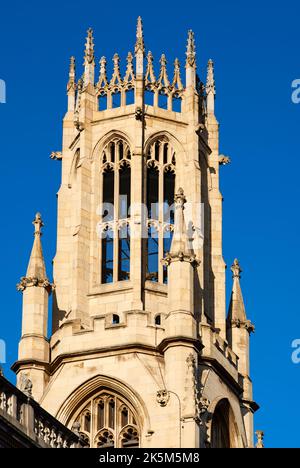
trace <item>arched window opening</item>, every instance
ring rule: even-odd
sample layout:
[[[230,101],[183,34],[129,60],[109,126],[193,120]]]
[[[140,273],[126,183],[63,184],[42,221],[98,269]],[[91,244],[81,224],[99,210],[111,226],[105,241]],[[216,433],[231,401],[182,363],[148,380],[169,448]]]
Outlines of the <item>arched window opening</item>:
[[[155,320],[155,324],[156,326],[160,326],[161,324],[161,316],[159,313],[157,316],[156,314]]]
[[[158,107],[162,108],[163,109],[167,109],[168,107],[168,95],[160,92],[158,95]]]
[[[211,435],[211,448],[232,448],[236,446],[236,432],[233,414],[227,399],[222,399],[218,404],[215,409],[212,420]]]
[[[130,243],[129,228],[125,234],[123,228],[120,236],[114,240],[110,233],[107,234],[108,225],[113,232],[119,235],[119,220],[127,220],[130,216],[131,194],[131,153],[129,145],[125,140],[119,137],[115,137],[109,141],[103,149],[101,158],[102,166],[102,225],[99,230],[106,235],[102,235],[102,246],[100,250],[101,256],[101,282],[105,284],[130,278]]]
[[[97,422],[98,422],[97,426],[98,430],[99,430],[103,428],[105,424],[104,417],[104,404],[103,400],[100,400],[98,404],[98,415]]]
[[[110,428],[114,429],[115,427],[115,400],[113,399],[112,398],[109,402],[109,419],[108,424]]]
[[[119,232],[119,257],[118,266],[119,264],[118,279],[119,281],[128,280],[130,279],[130,238],[129,227],[128,225],[122,226]]]
[[[110,145],[110,150],[111,162],[114,163],[115,161],[115,142],[112,142]]]
[[[160,157],[160,145],[159,141],[156,141],[155,144],[155,160],[158,161],[159,161]]]
[[[102,284],[109,283],[113,283],[113,272],[114,250],[114,238],[113,231],[108,228],[102,232],[102,237]]]
[[[146,279],[153,282],[158,282],[158,273],[159,251],[159,244],[158,231],[154,226],[150,226],[148,230],[147,253],[147,262],[146,275]]]
[[[112,320],[112,324],[115,325],[120,323],[120,319],[119,315],[115,314],[113,314]]]
[[[136,423],[136,418],[134,414],[133,409],[123,398],[103,389],[99,394],[91,398],[88,405],[89,411],[86,405],[84,410],[79,410],[74,420],[80,422],[82,437],[94,448],[107,448],[138,447],[140,438],[139,433],[139,429]],[[84,419],[89,414],[89,424],[85,426]]]
[[[147,203],[148,219],[158,219],[159,213],[159,204],[158,206],[159,199],[159,173],[158,169],[155,165],[151,165],[147,170]]]
[[[121,437],[121,447],[124,448],[134,448],[139,447],[139,439],[138,434],[136,429],[132,427],[128,427],[123,433]]]
[[[182,99],[179,97],[175,95],[172,99],[172,109],[174,112],[178,112],[180,113],[182,109]]]
[[[171,224],[174,224],[174,208],[175,186],[175,175],[174,171],[169,167],[164,170],[164,221]]]
[[[130,212],[129,210],[131,202],[131,172],[130,165],[124,161],[126,163],[121,166],[119,174],[119,219],[125,219],[129,217]]]
[[[107,109],[107,95],[105,94],[98,96],[98,109],[99,111],[103,111]]]
[[[166,164],[168,163],[168,143],[164,143],[163,150],[163,163]]]
[[[120,141],[118,145],[119,151],[119,160],[121,161],[123,159],[124,153],[124,146],[122,141]]]
[[[146,88],[144,95],[144,101],[145,105],[148,105],[153,106],[154,104],[154,94],[151,90],[147,89]]]
[[[134,89],[132,88],[133,89],[128,89],[126,92],[126,105],[129,105],[134,104],[135,100],[134,95]]]
[[[117,108],[121,106],[121,93],[119,91],[115,91],[117,92],[112,93],[112,108]]]
[[[87,411],[84,415],[84,421],[83,428],[85,432],[90,432],[91,424],[91,415],[89,411]]]
[[[102,215],[104,221],[110,221],[114,219],[114,173],[113,168],[109,167],[104,170],[103,176],[103,208]]]
[[[122,427],[126,426],[129,422],[129,414],[128,409],[129,408],[126,407],[122,408],[121,413],[121,423]]]
[[[152,225],[154,220],[160,235],[154,234],[153,227],[149,230],[147,239],[144,243],[144,263],[146,266],[146,280],[163,283],[167,284],[167,267],[161,264],[160,259],[170,250],[174,220],[175,175],[176,165],[176,156],[175,151],[170,141],[164,136],[159,139],[156,139],[145,149],[147,169],[147,186],[146,199],[148,214],[148,226]]]

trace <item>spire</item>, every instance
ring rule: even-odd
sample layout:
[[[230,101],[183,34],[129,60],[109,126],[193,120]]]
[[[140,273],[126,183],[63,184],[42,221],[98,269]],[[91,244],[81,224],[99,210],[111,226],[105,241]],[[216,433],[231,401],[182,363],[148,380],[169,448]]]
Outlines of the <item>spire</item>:
[[[135,47],[136,67],[136,75],[140,75],[139,76],[143,75],[143,62],[145,51],[143,32],[142,20],[140,16],[139,16],[137,20],[137,24],[136,39]]]
[[[233,281],[233,285],[228,315],[228,321],[230,326],[234,325],[238,327],[238,328],[242,325],[246,327],[250,331],[254,331],[254,327],[251,322],[247,320],[244,302],[240,284],[241,273],[242,271],[239,262],[236,258],[231,267]]]
[[[210,114],[214,114],[214,107],[216,91],[215,87],[214,72],[214,64],[212,60],[211,59],[208,61],[207,70],[206,93],[207,97],[207,113]]]
[[[94,84],[94,70],[95,66],[94,47],[93,31],[90,27],[87,32],[86,45],[85,43],[84,65],[84,86],[87,86],[90,82],[93,86]]]
[[[41,281],[44,281],[47,277],[41,242],[41,238],[42,234],[41,230],[44,225],[40,213],[37,213],[33,222],[34,228],[34,241],[32,250],[27,271],[26,276],[28,278],[36,278]]]
[[[194,32],[191,30],[189,30],[188,33],[187,47],[186,56],[186,67],[192,67],[196,68],[196,51],[195,45]]]
[[[137,20],[136,42],[135,47],[135,55],[137,55],[140,51],[144,56],[145,51],[144,38],[143,34],[143,30],[142,19],[140,15]]]
[[[28,286],[42,286],[46,288],[50,292],[52,288],[49,282],[46,274],[46,270],[42,247],[41,240],[42,233],[41,230],[44,225],[40,213],[37,213],[33,222],[34,228],[34,240],[32,249],[27,270],[25,277],[21,278],[21,282],[17,285],[17,289],[23,291]]]
[[[73,112],[75,111],[75,97],[76,83],[75,62],[75,58],[73,55],[70,59],[69,74],[69,80],[67,85],[68,105],[68,111]]]
[[[75,82],[76,78],[75,75],[75,57],[73,56],[70,57],[69,74],[69,80],[67,85],[67,89],[68,93],[72,90],[75,90]]]
[[[186,87],[189,88],[189,87],[196,88],[196,54],[194,34],[192,30],[189,30],[188,33],[187,47],[186,54]]]
[[[189,244],[190,242],[188,237],[185,223],[184,212],[184,207],[186,200],[183,189],[180,187],[175,197],[175,215],[174,230],[170,253],[171,258],[177,257],[181,259],[194,257],[190,248]]]

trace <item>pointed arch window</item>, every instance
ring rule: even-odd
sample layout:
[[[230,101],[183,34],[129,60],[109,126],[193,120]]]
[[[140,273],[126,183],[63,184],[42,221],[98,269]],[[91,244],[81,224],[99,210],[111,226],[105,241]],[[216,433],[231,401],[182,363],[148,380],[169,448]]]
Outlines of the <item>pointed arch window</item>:
[[[171,244],[174,220],[174,204],[176,172],[176,153],[170,141],[166,137],[162,137],[153,141],[146,150],[147,177],[146,192],[147,211],[148,221],[148,237],[145,250],[146,280],[163,283],[167,284],[167,269],[159,263],[163,257],[170,249]]]
[[[114,138],[104,146],[101,157],[102,169],[102,221],[101,232],[108,231],[106,224],[109,224],[109,235],[102,239],[101,258],[101,283],[108,283],[130,279],[130,241],[129,226],[131,195],[131,151],[129,145],[124,139],[118,138]],[[111,236],[110,233],[116,234]]]
[[[130,448],[139,447],[140,443],[140,430],[137,424],[137,418],[134,410],[121,396],[102,390],[99,394],[90,399],[85,405],[84,410],[79,410],[73,419],[73,423],[78,421],[80,425],[80,432],[83,438],[90,443],[90,447],[103,448]],[[89,417],[89,424],[86,426],[86,420],[87,414]]]

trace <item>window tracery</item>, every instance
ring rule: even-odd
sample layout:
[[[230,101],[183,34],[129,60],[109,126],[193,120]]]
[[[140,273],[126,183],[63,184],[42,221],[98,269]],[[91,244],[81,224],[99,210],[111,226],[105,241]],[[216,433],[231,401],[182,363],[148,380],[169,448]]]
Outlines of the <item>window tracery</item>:
[[[104,148],[101,155],[102,191],[102,218],[100,226],[101,244],[101,283],[103,284],[126,280],[130,280],[130,232],[129,225],[131,197],[131,151],[129,145],[124,139],[116,137],[109,141]]]
[[[131,407],[120,397],[109,392],[104,391],[99,395],[93,398],[88,402],[83,410],[80,410],[74,420],[80,424],[80,435],[89,443],[90,447],[103,448],[128,448],[139,447],[140,439],[139,429],[137,425],[136,418]]]
[[[175,150],[169,140],[165,137],[161,137],[150,144],[146,152],[147,180],[146,190],[147,192],[146,198],[148,217],[147,221],[148,237],[146,244],[146,280],[154,282],[167,283],[167,268],[161,265],[159,260],[163,258],[170,249],[174,226],[174,205],[175,187],[176,155]]]

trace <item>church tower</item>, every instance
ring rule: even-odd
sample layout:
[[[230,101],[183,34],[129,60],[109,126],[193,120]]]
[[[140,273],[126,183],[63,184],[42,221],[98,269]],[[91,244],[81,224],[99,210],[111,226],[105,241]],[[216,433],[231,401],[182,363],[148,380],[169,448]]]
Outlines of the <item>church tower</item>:
[[[23,319],[18,361],[13,365],[19,382],[24,376],[32,382],[33,397],[49,412],[65,425],[79,432],[91,447],[253,447],[253,414],[258,407],[252,397],[252,386],[249,374],[249,334],[254,328],[246,316],[240,283],[240,266],[236,259],[233,265],[233,288],[228,316],[226,312],[225,283],[225,265],[222,253],[222,197],[219,187],[220,167],[230,161],[219,153],[219,125],[215,115],[215,86],[213,61],[208,60],[206,84],[196,74],[195,34],[189,30],[184,68],[175,58],[173,74],[168,70],[166,56],[162,54],[157,68],[152,53],[145,50],[142,22],[138,17],[135,48],[127,56],[125,68],[121,67],[119,55],[114,54],[112,76],[108,75],[106,58],[102,56],[96,68],[93,31],[88,29],[85,47],[83,72],[76,78],[75,58],[71,57],[67,87],[68,107],[63,123],[62,151],[53,152],[51,158],[61,162],[62,175],[58,198],[57,248],[54,260],[52,285],[47,278],[41,244],[42,217],[37,213],[34,223],[34,244],[27,272],[18,287],[23,293]],[[52,296],[52,333],[47,337],[48,305],[50,292]]]

